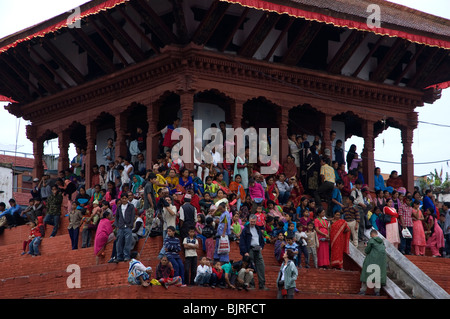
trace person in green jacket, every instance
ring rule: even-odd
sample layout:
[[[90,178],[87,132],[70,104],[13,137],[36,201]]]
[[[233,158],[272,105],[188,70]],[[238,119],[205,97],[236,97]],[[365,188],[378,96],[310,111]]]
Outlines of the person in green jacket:
[[[296,281],[298,275],[298,271],[293,260],[295,256],[292,250],[286,250],[283,256],[284,260],[282,264],[278,275],[277,282],[278,291],[277,295],[277,299],[282,299],[284,298],[293,300],[296,286],[295,280]]]
[[[378,235],[377,230],[373,229],[370,233],[371,237],[365,249],[366,257],[363,264],[360,280],[362,284],[359,294],[364,296],[368,286],[374,287],[375,295],[378,296],[380,295],[381,286],[384,286],[386,283],[386,265],[387,267],[386,249],[385,245],[383,241]]]

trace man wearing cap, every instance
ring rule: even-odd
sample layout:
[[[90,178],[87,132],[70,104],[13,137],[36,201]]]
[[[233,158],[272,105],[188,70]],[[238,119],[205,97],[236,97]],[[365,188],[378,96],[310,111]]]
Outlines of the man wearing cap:
[[[41,197],[40,191],[38,185],[39,187],[39,178],[34,178],[33,181],[32,188],[30,192],[33,199],[40,197]]]
[[[188,232],[190,227],[194,226],[194,228],[197,221],[197,210],[191,203],[191,198],[192,198],[190,194],[186,194],[184,198],[184,202],[185,202],[180,208],[179,212],[180,216],[179,218],[180,226],[180,234],[182,238],[183,239],[188,236]]]

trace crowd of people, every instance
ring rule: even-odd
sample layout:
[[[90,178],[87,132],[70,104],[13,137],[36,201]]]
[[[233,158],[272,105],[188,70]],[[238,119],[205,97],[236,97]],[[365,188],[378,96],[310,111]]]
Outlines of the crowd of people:
[[[261,175],[261,167],[268,164],[250,163],[248,144],[243,158],[237,156],[232,163],[221,157],[210,164],[198,160],[190,171],[180,159],[172,160],[168,138],[162,137],[161,154],[154,162],[145,158],[145,142],[142,138],[142,131],[138,129],[136,137],[130,145],[128,154],[115,157],[114,140],[109,139],[103,154],[106,165],[93,166],[89,185],[85,184],[84,174],[83,150],[79,148],[70,168],[60,172],[57,179],[52,182],[48,175],[34,181],[29,206],[23,210],[11,199],[8,211],[4,203],[0,203],[0,229],[29,223],[31,235],[24,242],[22,254],[39,255],[39,245],[48,224],[53,226],[51,237],[56,235],[61,218],[69,218],[68,230],[73,249],[78,249],[80,233],[82,249],[93,246],[98,263],[104,257],[106,244],[114,245],[109,263],[130,262],[129,283],[144,285],[157,284],[165,287],[191,285],[245,289],[255,287],[254,274],[256,274],[259,289],[266,289],[263,251],[266,244],[274,245],[275,257],[281,265],[278,281],[280,297],[292,298],[298,268],[306,267],[343,269],[343,253],[348,253],[350,244],[376,245],[378,240],[369,241],[365,234],[368,229],[375,229],[404,254],[424,255],[426,246],[430,248],[434,257],[450,255],[450,203],[443,203],[441,212],[432,192],[427,190],[423,195],[416,188],[412,193],[406,190],[398,173],[394,171],[385,183],[379,168],[375,168],[375,189],[370,191],[365,182],[361,162],[353,144],[345,159],[341,140],[336,140],[336,133],[331,131],[332,150],[324,149],[319,136],[315,136],[311,145],[307,135],[291,135],[289,139],[289,154],[283,163],[277,161],[277,172],[271,175]],[[148,236],[162,236],[163,243],[156,272],[142,264],[136,251],[137,243]],[[231,240],[238,243],[243,260],[233,261],[229,256]],[[158,133],[167,135],[178,126],[178,120]],[[69,205],[62,208],[63,196],[67,196]],[[199,250],[204,251],[204,256],[196,255]],[[221,156],[217,151],[212,156]]]

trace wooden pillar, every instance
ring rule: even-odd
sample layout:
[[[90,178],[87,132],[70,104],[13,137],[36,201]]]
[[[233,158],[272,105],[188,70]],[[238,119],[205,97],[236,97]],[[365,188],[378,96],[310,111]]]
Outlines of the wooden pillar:
[[[32,140],[33,146],[33,153],[34,159],[33,170],[32,174],[33,178],[39,178],[39,179],[43,176],[44,172],[43,157],[43,153],[44,149],[43,144],[43,140],[40,138],[36,138]]]
[[[121,113],[115,115],[115,130],[116,134],[115,149],[115,153],[116,159],[120,156],[126,157],[127,155],[126,135],[126,116],[125,112],[121,112]]]
[[[59,148],[58,167],[58,172],[66,169],[69,168],[70,162],[68,153],[69,143],[70,145],[69,132],[66,130],[62,130],[62,131],[58,133],[58,144]]]
[[[158,136],[153,136],[157,131],[157,123],[159,107],[159,103],[153,102],[147,105],[147,113],[148,129],[146,141],[146,163],[147,169],[152,167],[152,163],[156,161],[159,151],[158,142]]]
[[[288,135],[289,113],[289,108],[284,106],[281,106],[278,115],[279,134],[280,156],[279,160],[282,164],[287,157],[289,153]]]
[[[194,99],[194,93],[189,91],[187,92],[180,92],[180,108],[182,113],[181,124],[180,126],[189,130],[190,131],[191,145],[195,144],[193,140],[194,138],[194,127],[193,123]],[[193,153],[192,151],[190,160],[186,161],[185,166],[187,168],[190,170],[194,170]]]
[[[401,173],[403,181],[404,186],[408,191],[412,192],[414,189],[414,161],[412,151],[413,133],[414,127],[406,126],[401,129],[401,135],[403,147],[403,153],[401,159],[401,168],[402,172]]]
[[[234,99],[234,103],[232,106],[232,128],[235,130],[239,128],[241,128],[245,130],[246,129],[242,127],[243,111],[243,106],[246,101],[247,100],[239,99]],[[235,144],[234,149],[234,156],[237,156],[241,150],[242,149],[238,149],[241,144],[245,149],[245,137],[243,136],[235,136],[234,141]]]
[[[243,109],[243,105],[246,101],[238,99],[236,99],[234,100],[234,104],[232,107],[232,123],[233,129],[241,128],[242,126]]]
[[[364,120],[362,127],[363,132],[364,144],[364,148],[361,154],[363,166],[363,173],[365,182],[369,187],[370,190],[374,191],[374,171],[375,167],[374,152],[374,122],[369,120]]]
[[[321,118],[321,122],[322,142],[322,150],[320,150],[322,155],[324,155],[324,150],[326,149],[330,150],[330,159],[331,161],[332,147],[330,137],[330,133],[332,125],[332,116],[328,114],[323,114]]]
[[[92,170],[97,161],[96,158],[96,149],[95,151],[97,130],[96,126],[94,122],[91,122],[86,125],[86,133],[87,145],[86,149],[85,170],[85,184],[87,188],[91,188],[95,186],[91,184],[92,175]]]
[[[43,143],[44,141],[42,137],[38,137],[37,130],[36,126],[30,125],[26,125],[26,133],[27,137],[33,144],[33,154],[34,158],[33,169],[32,174],[33,178],[40,178],[44,175],[43,154],[44,150]]]

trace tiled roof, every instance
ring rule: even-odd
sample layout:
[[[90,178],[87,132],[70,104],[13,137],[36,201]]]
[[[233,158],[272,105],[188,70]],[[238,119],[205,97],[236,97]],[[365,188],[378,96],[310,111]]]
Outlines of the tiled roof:
[[[374,4],[379,6],[381,10],[380,14],[381,24],[385,23],[395,25],[422,32],[427,32],[446,37],[450,37],[450,20],[419,11],[411,8],[384,0],[288,0],[292,3],[315,7],[323,13],[333,15],[333,13],[338,13],[355,16],[366,20],[370,14],[366,11],[370,5]],[[279,3],[286,1],[275,1]]]
[[[31,170],[34,166],[34,159],[32,158],[28,158],[16,156],[4,155],[0,155],[0,163],[8,163],[13,165],[16,167],[31,168]],[[47,165],[43,160],[44,169],[47,169]]]

